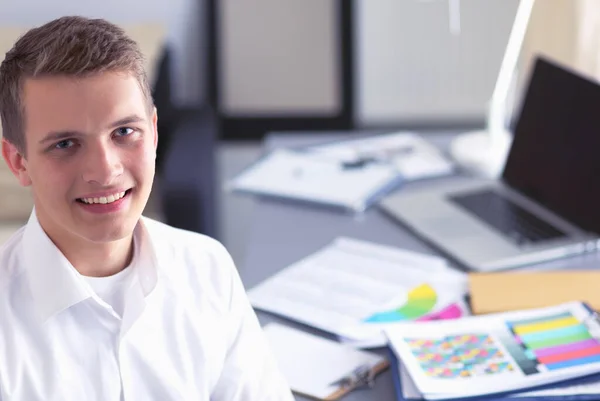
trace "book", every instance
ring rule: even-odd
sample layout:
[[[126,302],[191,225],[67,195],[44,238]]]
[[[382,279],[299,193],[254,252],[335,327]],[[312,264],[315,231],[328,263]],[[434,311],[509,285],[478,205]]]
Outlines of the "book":
[[[425,399],[436,400],[505,395],[544,388],[574,381],[600,378],[600,323],[595,312],[582,302],[571,302],[549,307],[486,315],[466,317],[458,320],[400,324],[384,329],[391,348],[414,385],[413,392]]]
[[[346,237],[340,237],[316,252],[285,268],[248,291],[248,297],[253,307],[329,332],[358,347],[371,348],[386,346],[387,341],[382,330],[387,325],[403,321],[451,318],[461,317],[460,311],[446,309],[466,296],[466,274],[450,268],[446,259]]]
[[[330,340],[282,325],[271,323],[262,328],[278,363],[279,367],[291,388],[295,393],[321,400],[335,400],[359,387],[366,385],[375,380],[377,375],[387,369],[389,365],[387,358],[372,352],[357,350]]]
[[[470,302],[473,314],[482,314],[503,312],[549,306],[571,301],[584,301],[596,311],[600,310],[600,292],[598,288],[600,281],[600,271],[570,271],[518,272],[488,273],[472,273],[468,276],[470,292]]]

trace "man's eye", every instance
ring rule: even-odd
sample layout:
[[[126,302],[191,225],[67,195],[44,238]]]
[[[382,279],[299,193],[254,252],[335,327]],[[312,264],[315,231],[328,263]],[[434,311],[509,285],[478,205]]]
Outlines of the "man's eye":
[[[68,149],[75,145],[74,144],[73,140],[69,139],[65,139],[67,140],[62,140],[55,144],[55,148],[58,149]]]
[[[132,128],[124,127],[120,128],[119,127],[116,131],[117,136],[125,137],[133,133],[134,131]]]

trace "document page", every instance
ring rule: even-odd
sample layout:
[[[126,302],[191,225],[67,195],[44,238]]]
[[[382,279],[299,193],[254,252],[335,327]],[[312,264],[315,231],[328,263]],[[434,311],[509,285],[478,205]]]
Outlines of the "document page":
[[[466,275],[448,267],[444,259],[399,249],[341,237],[330,245],[285,269],[248,292],[251,303],[254,307],[284,316],[349,339],[362,340],[382,336],[380,347],[386,343],[382,334],[382,328],[394,323],[419,319],[424,320],[462,298],[467,290]]]

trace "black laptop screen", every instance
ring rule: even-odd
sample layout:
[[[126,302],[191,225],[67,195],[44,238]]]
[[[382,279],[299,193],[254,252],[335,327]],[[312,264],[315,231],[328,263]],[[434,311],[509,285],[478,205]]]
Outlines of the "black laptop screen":
[[[505,182],[583,229],[600,234],[600,86],[593,82],[542,59],[537,59],[515,128],[513,144],[503,174]]]

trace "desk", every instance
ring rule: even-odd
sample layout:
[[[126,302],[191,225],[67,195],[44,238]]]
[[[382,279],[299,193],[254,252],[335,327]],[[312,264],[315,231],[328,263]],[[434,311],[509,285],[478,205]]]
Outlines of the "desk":
[[[251,288],[285,267],[318,250],[339,236],[345,236],[394,246],[435,255],[441,255],[436,250],[417,238],[402,226],[385,215],[376,206],[358,216],[307,205],[303,206],[275,200],[257,198],[246,253],[245,263],[240,268],[240,274],[246,287]],[[389,370],[378,377],[375,388],[368,390],[359,390],[347,396],[344,401],[364,401],[368,400],[387,401],[395,400],[391,374]],[[308,145],[332,139],[347,137],[343,133],[323,135],[307,134],[292,134],[278,135],[274,132],[266,141],[267,148]],[[600,252],[550,262],[534,266],[528,269],[561,269],[570,268],[586,269],[600,267]],[[310,328],[258,311],[258,317],[263,325],[269,322],[279,322],[314,333],[326,334]],[[443,149],[447,147],[453,135],[449,133],[431,133],[426,137]],[[403,187],[402,191],[408,191],[423,185],[431,185],[433,181],[413,183]],[[466,177],[451,177],[436,180],[466,180]],[[297,400],[308,400],[298,396]]]

